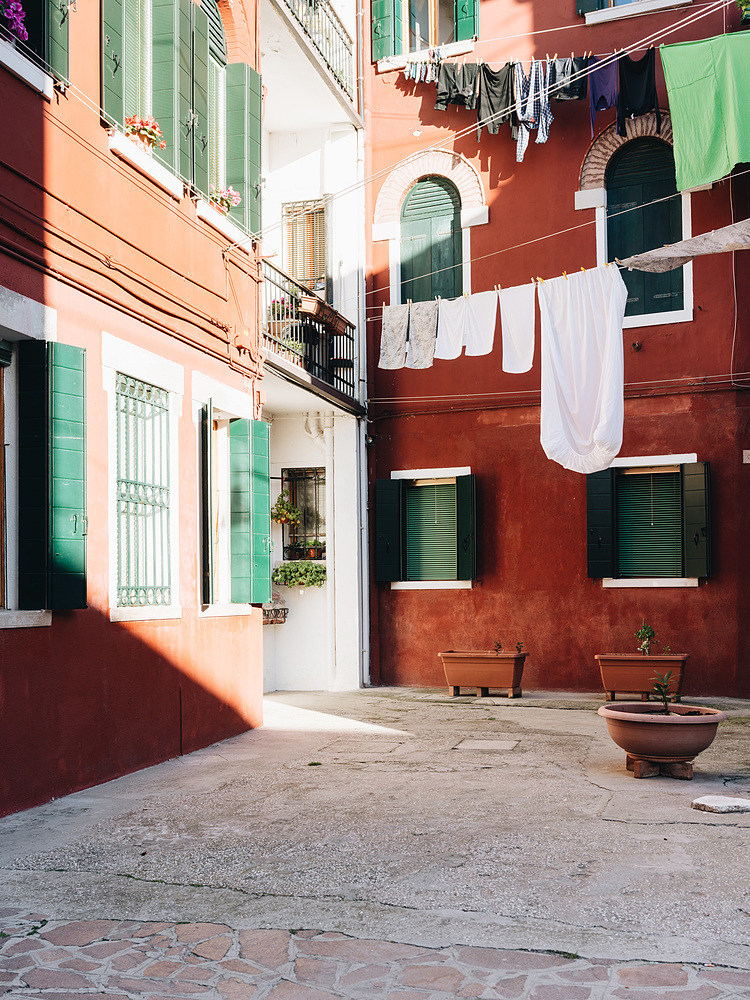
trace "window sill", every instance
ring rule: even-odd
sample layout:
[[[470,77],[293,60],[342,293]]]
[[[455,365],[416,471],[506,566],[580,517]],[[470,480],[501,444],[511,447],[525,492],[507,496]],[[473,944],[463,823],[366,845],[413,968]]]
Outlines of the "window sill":
[[[241,617],[250,617],[255,609],[249,604],[214,604],[199,606],[198,618],[204,618]]]
[[[236,246],[250,255],[254,238],[248,234],[210,204],[199,198],[196,202],[196,214],[198,218],[204,221],[231,241],[232,246]]]
[[[692,588],[700,586],[698,578],[654,578],[620,579],[606,578],[602,580],[602,589],[624,589],[647,588]]]
[[[378,61],[376,65],[377,72],[381,73],[404,69],[409,62],[427,61],[429,49],[423,49],[404,55],[386,57]],[[442,47],[444,57],[448,58],[474,52],[474,41],[462,41],[448,44]]]
[[[394,581],[390,583],[391,590],[449,590],[472,589],[473,585],[473,581],[467,580],[437,580],[435,581]]]
[[[184,184],[165,167],[142,150],[133,142],[120,132],[114,130],[109,139],[109,148],[110,152],[129,163],[177,200],[182,199],[184,192]]]
[[[45,610],[2,610],[0,613],[0,629],[43,627],[52,625],[52,612]]]
[[[623,329],[634,329],[645,327],[674,324],[675,323],[692,322],[693,318],[693,313],[692,309],[677,310],[679,311],[670,312],[647,314],[625,317],[623,324]]]
[[[111,622],[161,621],[182,619],[182,610],[180,606],[171,606],[155,607],[148,606],[146,607],[111,607],[109,617]]]
[[[585,18],[586,25],[590,25],[623,19],[634,16],[662,11],[680,7],[685,7],[691,4],[693,0],[632,0],[634,2],[620,6],[587,12]]]
[[[10,42],[0,39],[0,64],[48,101],[52,100],[54,83],[52,78],[28,58],[13,46]]]

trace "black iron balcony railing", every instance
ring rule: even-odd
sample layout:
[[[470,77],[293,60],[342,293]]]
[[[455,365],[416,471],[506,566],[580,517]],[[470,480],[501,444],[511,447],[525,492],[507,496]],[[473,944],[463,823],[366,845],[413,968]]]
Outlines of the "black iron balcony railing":
[[[354,325],[320,298],[311,290],[296,282],[288,275],[264,259],[262,263],[264,276],[263,291],[263,346],[276,355],[296,365],[347,396],[354,397],[356,392],[356,366]]]
[[[296,19],[302,26],[328,67],[331,73],[350,100],[354,101],[353,42],[334,10],[325,0],[284,0]]]

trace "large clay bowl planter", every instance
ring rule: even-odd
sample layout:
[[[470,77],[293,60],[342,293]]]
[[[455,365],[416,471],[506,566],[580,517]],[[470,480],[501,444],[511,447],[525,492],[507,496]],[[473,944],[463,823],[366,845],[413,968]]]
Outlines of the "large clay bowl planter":
[[[648,701],[649,692],[653,693],[654,678],[656,673],[663,675],[672,670],[670,681],[672,693],[676,700],[680,699],[685,667],[689,654],[666,654],[645,656],[641,654],[621,653],[595,654],[595,658],[599,663],[604,689],[608,701],[615,701],[615,692],[640,693],[642,701]]]
[[[521,682],[525,660],[529,653],[502,653],[497,654],[492,651],[446,651],[438,654],[442,660],[450,696],[459,696],[461,687],[476,687],[477,697],[488,696],[489,689],[507,689],[509,698],[522,696]]]
[[[689,762],[713,742],[719,722],[726,720],[726,714],[716,709],[678,704],[670,704],[670,711],[677,714],[667,716],[656,712],[657,705],[648,708],[641,703],[624,703],[615,706],[603,705],[597,712],[606,719],[609,735],[616,744],[626,751],[629,758],[660,763]],[[699,712],[701,715],[688,715],[687,712]]]

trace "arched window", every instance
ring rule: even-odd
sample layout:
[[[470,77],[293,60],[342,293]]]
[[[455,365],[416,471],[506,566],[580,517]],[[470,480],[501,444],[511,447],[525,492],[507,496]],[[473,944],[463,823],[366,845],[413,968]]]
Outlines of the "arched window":
[[[410,189],[402,205],[400,223],[401,300],[426,301],[437,297],[452,298],[463,293],[462,263],[461,201],[457,189],[449,180],[439,177],[431,177],[419,181]]]
[[[675,181],[674,158],[671,146],[657,138],[641,137],[625,143],[612,157],[606,170],[607,206],[607,260],[623,258],[682,240],[682,199],[678,195]],[[679,269],[662,273],[623,270],[623,274],[628,290],[626,317],[684,310],[684,290],[683,269]]]

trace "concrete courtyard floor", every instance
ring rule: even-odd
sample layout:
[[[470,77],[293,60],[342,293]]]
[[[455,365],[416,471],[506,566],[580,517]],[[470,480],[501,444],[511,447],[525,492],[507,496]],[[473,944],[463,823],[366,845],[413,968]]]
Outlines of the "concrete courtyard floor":
[[[697,757],[694,780],[634,779],[596,712],[602,696],[525,694],[521,700],[450,698],[442,691],[378,689],[355,692],[275,694],[266,699],[266,726],[201,751],[0,820],[0,994],[33,1000],[84,997],[255,1000],[444,1000],[455,997],[575,1000],[750,997],[750,813],[716,814],[691,809],[692,800],[707,793],[750,798],[750,702],[692,699],[724,708],[729,716],[712,747]]]

